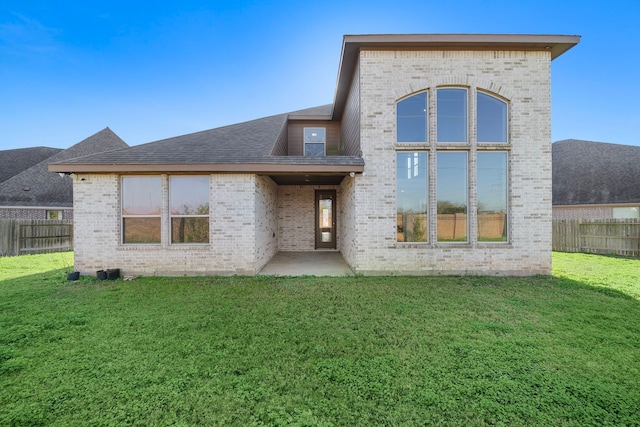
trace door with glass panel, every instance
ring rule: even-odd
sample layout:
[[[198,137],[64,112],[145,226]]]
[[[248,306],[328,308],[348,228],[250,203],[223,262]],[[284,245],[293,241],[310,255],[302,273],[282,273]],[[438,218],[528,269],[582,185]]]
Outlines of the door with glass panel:
[[[336,194],[335,190],[316,190],[315,195],[315,216],[316,220],[315,231],[315,245],[316,249],[336,249]]]

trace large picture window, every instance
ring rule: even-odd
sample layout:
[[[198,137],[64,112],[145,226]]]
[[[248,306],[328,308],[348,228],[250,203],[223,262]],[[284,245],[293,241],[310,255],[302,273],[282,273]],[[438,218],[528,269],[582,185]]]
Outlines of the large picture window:
[[[397,156],[397,240],[403,242],[426,242],[428,238],[428,217],[427,213],[428,161],[427,152],[399,152]]]
[[[170,244],[186,244],[209,243],[209,176],[172,176],[168,178],[159,176],[124,176],[121,182],[121,216],[122,244],[163,244],[163,229],[168,223]],[[168,187],[168,193],[162,190]],[[168,198],[162,194],[168,194]]]
[[[508,116],[508,103],[497,97],[474,88],[442,87],[435,90],[419,92],[398,100],[396,106],[396,130],[398,149],[396,155],[397,215],[397,242],[427,242],[451,244],[485,243],[503,243],[508,241],[508,157],[509,153]],[[423,151],[409,151],[408,143],[427,143],[429,134],[437,136]],[[428,109],[428,95],[435,98],[435,109]],[[475,123],[475,129],[469,129],[469,122]],[[437,210],[429,212],[429,206]],[[475,207],[469,212],[469,206]]]
[[[477,238],[479,242],[507,242],[507,237],[507,166],[507,152],[478,152],[477,157]]]
[[[171,244],[182,243],[209,243],[209,178],[206,176],[182,176],[180,177],[171,177],[169,184],[170,197],[171,239]]]
[[[161,244],[162,185],[160,176],[151,176],[147,177],[122,177],[122,240],[124,244]]]

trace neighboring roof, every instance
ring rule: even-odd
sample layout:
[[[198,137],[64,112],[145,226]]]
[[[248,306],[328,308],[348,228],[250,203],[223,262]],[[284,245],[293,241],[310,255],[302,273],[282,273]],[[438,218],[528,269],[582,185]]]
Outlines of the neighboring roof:
[[[105,129],[93,135],[65,150],[59,152],[0,184],[0,206],[42,206],[71,207],[73,202],[72,181],[70,177],[66,176],[61,177],[56,173],[48,172],[48,162],[58,162],[90,154],[101,153],[129,146],[113,132],[109,128]]]
[[[28,169],[29,168],[61,151],[63,149],[47,147],[33,147],[27,148],[0,151],[0,184],[15,175]]]
[[[552,201],[553,205],[613,204],[622,203],[640,203],[640,146],[634,146],[569,139],[556,142],[552,145],[552,154],[553,192]]]
[[[250,121],[157,141],[103,154],[68,160],[50,165],[49,170],[57,172],[239,172],[266,173],[337,172],[361,171],[365,161],[358,157],[342,156],[308,157],[300,156],[278,156],[272,155],[275,143],[285,133],[289,114],[281,114]],[[323,116],[328,110],[328,105],[299,111],[292,113],[298,118],[316,119],[318,115]]]
[[[342,116],[353,74],[357,65],[360,49],[409,49],[432,50],[469,50],[502,51],[508,50],[521,51],[549,51],[553,60],[580,42],[580,36],[554,35],[491,34],[375,34],[371,35],[344,35],[332,115],[336,119]]]

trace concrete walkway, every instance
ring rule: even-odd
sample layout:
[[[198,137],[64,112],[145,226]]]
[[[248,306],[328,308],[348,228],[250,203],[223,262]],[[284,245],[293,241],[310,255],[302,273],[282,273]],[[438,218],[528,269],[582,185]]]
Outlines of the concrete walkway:
[[[261,275],[294,276],[310,275],[317,276],[352,276],[353,272],[344,260],[341,254],[335,251],[314,251],[312,252],[278,252],[266,265],[260,272]]]

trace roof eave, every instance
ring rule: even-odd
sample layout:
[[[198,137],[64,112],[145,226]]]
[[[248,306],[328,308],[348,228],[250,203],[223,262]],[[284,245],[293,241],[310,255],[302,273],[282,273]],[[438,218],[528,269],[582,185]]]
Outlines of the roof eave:
[[[257,174],[280,173],[348,173],[353,172],[358,173],[364,171],[364,164],[289,164],[267,163],[216,163],[214,164],[49,164],[49,171],[68,174],[73,173],[250,173]]]

